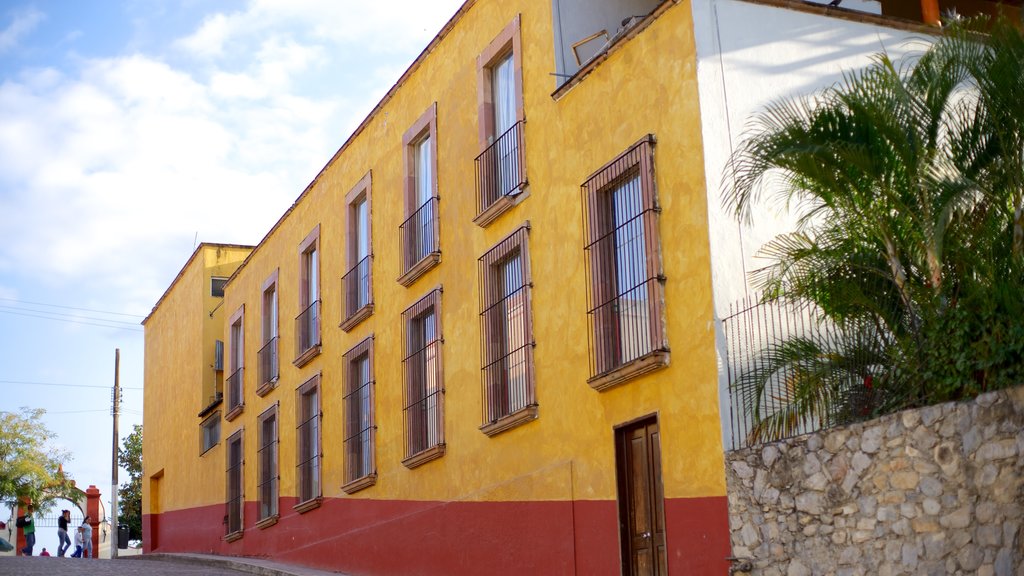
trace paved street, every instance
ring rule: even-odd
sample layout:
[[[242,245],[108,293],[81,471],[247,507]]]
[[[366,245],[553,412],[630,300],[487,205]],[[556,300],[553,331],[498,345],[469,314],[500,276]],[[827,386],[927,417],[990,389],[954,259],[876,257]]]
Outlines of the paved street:
[[[0,557],[0,575],[25,576],[52,576],[56,574],[64,576],[236,576],[248,573],[242,571],[199,563],[187,563],[166,559],[143,560],[134,558],[110,559],[81,559],[34,556],[36,557]]]
[[[254,558],[230,557],[195,554],[149,554],[144,557],[132,556],[111,560],[102,558],[97,560],[49,557],[24,557],[0,556],[0,576],[12,575],[21,576],[93,576],[237,576],[243,574],[258,574],[262,576],[345,576],[339,573],[323,571]]]

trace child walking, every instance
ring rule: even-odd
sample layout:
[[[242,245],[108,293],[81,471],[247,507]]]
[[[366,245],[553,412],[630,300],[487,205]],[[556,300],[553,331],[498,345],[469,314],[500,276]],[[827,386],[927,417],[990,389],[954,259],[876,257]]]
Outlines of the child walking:
[[[80,558],[82,554],[84,541],[83,534],[84,529],[80,526],[76,529],[75,539],[76,549],[71,555],[71,557],[76,558]]]

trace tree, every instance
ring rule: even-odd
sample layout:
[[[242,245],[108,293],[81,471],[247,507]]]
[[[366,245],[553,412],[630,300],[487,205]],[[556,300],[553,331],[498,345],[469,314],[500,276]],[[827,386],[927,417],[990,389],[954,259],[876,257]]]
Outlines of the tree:
[[[43,423],[41,419],[46,410],[23,407],[19,413],[4,411],[0,412],[0,500],[8,502],[31,501],[38,510],[45,510],[50,502],[58,498],[78,499],[80,492],[74,487],[74,483],[63,471],[63,464],[70,461],[70,453],[49,446],[50,441],[57,437]]]
[[[739,379],[747,411],[754,423],[754,436],[778,437],[809,421],[824,423],[841,420],[851,395],[866,383],[872,387],[872,412],[969,397],[983,390],[1024,382],[1024,311],[1019,293],[1024,277],[1024,98],[1024,39],[1019,28],[1000,20],[983,33],[978,22],[956,26],[920,55],[898,65],[882,53],[864,70],[846,75],[843,82],[811,97],[777,102],[758,115],[726,169],[725,202],[741,220],[750,222],[771,183],[775,199],[799,211],[798,230],[776,237],[760,251],[771,263],[753,275],[766,300],[780,297],[813,304],[816,320],[835,328],[838,339],[796,338],[775,348],[755,370]],[[782,410],[765,414],[767,383],[784,379],[789,395]]]
[[[132,432],[123,439],[122,447],[118,449],[119,465],[129,473],[129,480],[121,485],[118,492],[119,516],[119,523],[129,525],[129,539],[142,539],[142,439],[143,429],[142,425],[135,425]]]

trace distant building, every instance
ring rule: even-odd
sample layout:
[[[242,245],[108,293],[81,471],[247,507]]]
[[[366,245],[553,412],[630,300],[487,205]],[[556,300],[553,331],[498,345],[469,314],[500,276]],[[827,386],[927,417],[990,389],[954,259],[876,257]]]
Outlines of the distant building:
[[[202,244],[146,320],[144,510],[145,551],[257,556],[359,574],[726,574],[730,552],[723,451],[731,432],[722,374],[727,360],[719,326],[724,305],[745,293],[745,271],[760,239],[790,225],[785,217],[754,231],[741,230],[719,205],[721,170],[749,112],[780,96],[827,86],[883,48],[896,51],[909,36],[927,36],[931,28],[885,16],[789,0],[474,0],[467,1],[255,248]],[[881,12],[882,3],[850,1],[854,7]]]

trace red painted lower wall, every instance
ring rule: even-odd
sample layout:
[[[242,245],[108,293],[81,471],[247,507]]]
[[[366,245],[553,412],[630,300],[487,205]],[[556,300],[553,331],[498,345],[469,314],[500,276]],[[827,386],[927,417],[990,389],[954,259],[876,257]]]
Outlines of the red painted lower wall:
[[[279,523],[262,530],[254,526],[258,506],[247,501],[244,512],[244,537],[234,542],[224,543],[224,504],[143,516],[145,552],[186,552],[265,557],[278,561],[346,572],[354,576],[487,574],[495,576],[523,574],[609,576],[621,573],[616,502],[610,501],[449,502],[389,501],[357,499],[325,499],[321,507],[300,515],[291,510],[295,499],[281,498]],[[668,563],[671,574],[727,575],[730,551],[726,497],[666,500],[665,505]]]

